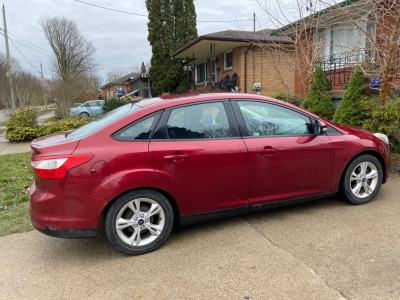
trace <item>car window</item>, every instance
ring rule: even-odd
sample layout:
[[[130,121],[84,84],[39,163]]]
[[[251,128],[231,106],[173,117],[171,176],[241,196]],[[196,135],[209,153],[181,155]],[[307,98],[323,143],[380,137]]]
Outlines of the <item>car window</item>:
[[[277,105],[255,101],[237,101],[239,107],[244,119],[248,132],[248,136],[258,137],[259,136],[289,136],[308,135],[313,133],[310,118],[296,111]]]
[[[131,104],[127,104],[117,108],[101,116],[94,120],[70,132],[66,136],[66,140],[71,140],[80,139],[85,137],[99,130],[121,118],[125,117],[125,116],[141,109],[139,106]]]
[[[222,102],[213,102],[211,103],[197,104],[173,109],[170,114],[167,124],[167,135],[169,139],[212,139],[233,137],[229,124],[226,112]]]
[[[112,138],[119,141],[127,141],[148,140],[152,129],[155,125],[154,123],[158,120],[160,113],[150,116],[146,117],[120,130],[112,135]]]
[[[99,105],[97,101],[93,101],[91,102],[87,102],[88,106],[93,107],[98,107]]]

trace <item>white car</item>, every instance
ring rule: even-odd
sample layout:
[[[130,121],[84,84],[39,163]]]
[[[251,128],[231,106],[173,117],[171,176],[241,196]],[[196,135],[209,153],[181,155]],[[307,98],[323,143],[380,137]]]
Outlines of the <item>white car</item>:
[[[82,118],[95,117],[102,114],[103,112],[104,101],[102,100],[91,100],[81,104],[78,104],[70,109],[70,117],[78,117]]]

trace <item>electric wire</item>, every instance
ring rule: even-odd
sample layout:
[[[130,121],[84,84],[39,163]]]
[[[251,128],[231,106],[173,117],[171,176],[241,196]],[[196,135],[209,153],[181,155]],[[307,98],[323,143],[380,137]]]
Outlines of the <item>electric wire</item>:
[[[148,17],[148,15],[135,13],[131,12],[124,11],[99,5],[83,1],[79,0],[71,0],[77,2],[91,6],[108,10],[116,12],[121,13],[138,16],[143,17]],[[252,19],[243,19],[241,20],[197,20],[197,22],[202,23],[224,23],[233,22],[248,21],[252,21]]]
[[[28,63],[33,69],[36,73],[41,74],[41,72],[37,70],[34,66],[26,57],[20,50],[16,45],[13,40],[9,36],[8,39],[14,46],[20,54]],[[0,34],[4,36],[4,35],[1,31]]]

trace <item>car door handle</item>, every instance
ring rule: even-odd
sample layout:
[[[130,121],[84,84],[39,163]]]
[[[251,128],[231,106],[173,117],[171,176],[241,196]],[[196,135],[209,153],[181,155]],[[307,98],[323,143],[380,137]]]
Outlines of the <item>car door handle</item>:
[[[164,156],[164,159],[167,160],[172,160],[176,163],[178,163],[182,162],[189,157],[188,156],[187,154],[174,154],[172,155],[168,155]]]
[[[259,154],[264,154],[266,156],[270,156],[277,152],[277,149],[273,148],[265,148],[261,149],[258,149],[256,152]]]

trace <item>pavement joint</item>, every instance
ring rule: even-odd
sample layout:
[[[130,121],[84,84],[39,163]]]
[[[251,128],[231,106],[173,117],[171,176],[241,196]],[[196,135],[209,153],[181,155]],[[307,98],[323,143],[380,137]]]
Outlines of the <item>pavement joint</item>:
[[[251,222],[246,218],[246,216],[241,217],[259,234],[264,238],[274,247],[279,249],[283,251],[290,256],[295,260],[305,265],[310,271],[312,273],[323,282],[324,282],[327,287],[339,293],[341,297],[337,299],[339,300],[348,300],[349,298],[340,290],[330,284],[327,279],[320,274],[306,263],[297,257],[291,252],[283,248],[277,244],[272,241],[267,235],[260,230]]]

